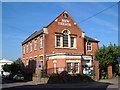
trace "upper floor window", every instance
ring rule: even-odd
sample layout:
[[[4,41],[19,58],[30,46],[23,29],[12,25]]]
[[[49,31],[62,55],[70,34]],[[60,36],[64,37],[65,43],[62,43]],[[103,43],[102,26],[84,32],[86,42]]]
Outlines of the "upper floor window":
[[[26,46],[26,53],[28,53],[28,43]]]
[[[87,50],[90,51],[92,50],[92,43],[91,42],[87,42]]]
[[[27,58],[26,60],[26,66],[30,65],[29,64],[29,60]]]
[[[55,47],[57,47],[60,48],[58,47],[63,48],[76,48],[76,35],[74,34],[70,34],[69,30],[66,30],[66,29],[61,33],[57,33],[56,31],[57,34],[55,36]]]
[[[58,47],[62,46],[60,44],[60,35],[57,35],[56,38],[56,46]]]
[[[44,38],[40,37],[40,48],[44,47],[43,46],[43,39]]]
[[[30,52],[32,52],[32,40],[30,43]]]
[[[37,50],[37,39],[35,39],[34,44],[34,50]]]
[[[25,54],[25,46],[23,46],[23,54]]]
[[[65,30],[63,32],[63,47],[68,47],[68,32],[69,31]]]
[[[71,38],[71,47],[75,47],[74,41],[75,43],[74,39],[76,38],[72,37]]]

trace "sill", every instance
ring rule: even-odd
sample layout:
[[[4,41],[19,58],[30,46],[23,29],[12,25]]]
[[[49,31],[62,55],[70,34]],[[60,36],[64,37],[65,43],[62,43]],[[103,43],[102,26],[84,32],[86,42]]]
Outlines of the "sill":
[[[78,49],[74,47],[72,48],[69,49]]]
[[[72,47],[70,47],[55,47],[55,49],[78,49],[74,47],[70,48]]]
[[[92,50],[87,50],[88,52],[92,52]]]

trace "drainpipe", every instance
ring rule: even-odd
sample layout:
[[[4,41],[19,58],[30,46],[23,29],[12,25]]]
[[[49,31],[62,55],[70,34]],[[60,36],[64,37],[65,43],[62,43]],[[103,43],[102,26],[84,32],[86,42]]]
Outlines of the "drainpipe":
[[[47,73],[47,65],[46,52],[46,34],[48,34],[48,29],[45,27],[43,27],[43,32],[44,30],[43,37],[43,66],[44,64],[43,69],[45,76]]]

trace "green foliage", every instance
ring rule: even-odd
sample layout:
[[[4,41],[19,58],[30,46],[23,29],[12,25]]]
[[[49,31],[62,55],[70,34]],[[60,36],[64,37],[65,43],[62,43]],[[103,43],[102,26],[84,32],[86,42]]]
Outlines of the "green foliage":
[[[114,45],[110,44],[109,46],[104,46],[103,44],[103,47],[102,47],[95,52],[95,60],[98,60],[100,64],[100,66],[105,67],[108,65],[110,65],[116,62],[117,61],[117,57],[120,56],[120,47],[115,45],[114,43]]]
[[[63,71],[64,72],[59,74],[55,74],[53,73],[49,78],[48,83],[52,84],[61,83],[75,83],[88,82],[94,82],[93,78],[92,80],[91,77],[84,75],[76,74],[78,75],[73,76],[69,74],[68,74]]]
[[[11,72],[11,65],[7,64],[6,64],[2,66],[2,69],[6,72]]]
[[[95,60],[98,60],[99,62],[101,75],[104,76],[106,76],[107,70],[107,66],[111,65],[113,69],[113,73],[116,74],[118,74],[118,64],[117,57],[119,57],[120,55],[120,46],[116,46],[114,43],[114,45],[110,44],[109,46],[104,46],[104,45],[95,52]],[[103,69],[104,71],[105,72],[102,71]]]
[[[19,72],[23,72],[22,71],[23,66],[21,58],[18,58],[16,61],[9,65],[7,64],[3,65],[3,67],[2,67],[4,71],[9,72],[14,74]]]

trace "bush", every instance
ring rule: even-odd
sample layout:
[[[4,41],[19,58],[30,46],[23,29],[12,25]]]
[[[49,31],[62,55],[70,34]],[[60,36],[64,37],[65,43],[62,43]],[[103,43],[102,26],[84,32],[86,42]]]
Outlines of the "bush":
[[[55,73],[51,74],[51,76],[49,78],[48,83],[54,84],[55,83],[74,83],[87,82],[92,82],[95,80],[91,79],[92,78],[86,75],[80,75],[80,74],[73,76],[64,72],[60,73],[62,74],[53,74]]]

